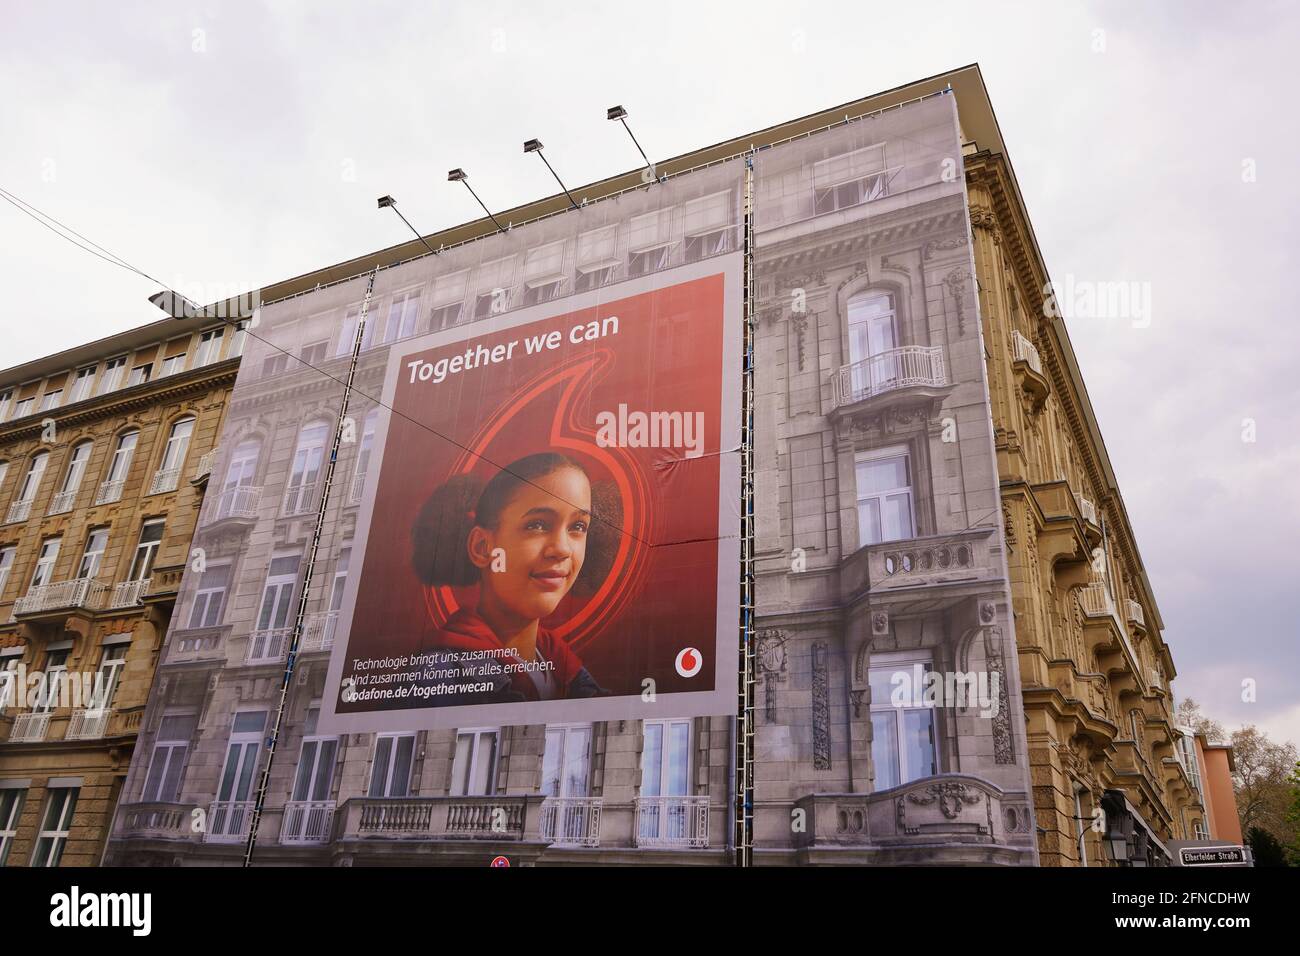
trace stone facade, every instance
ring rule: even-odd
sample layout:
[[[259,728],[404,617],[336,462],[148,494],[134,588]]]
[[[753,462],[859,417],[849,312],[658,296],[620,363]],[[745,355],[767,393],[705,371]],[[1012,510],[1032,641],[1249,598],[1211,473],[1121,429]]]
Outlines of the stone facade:
[[[0,373],[0,672],[9,675],[0,686],[5,705],[0,712],[0,865],[97,865],[128,768],[206,484],[209,454],[221,429],[242,337],[229,327],[206,328],[196,320],[161,322]],[[62,666],[69,679],[49,680]],[[44,697],[56,685],[65,692]]]

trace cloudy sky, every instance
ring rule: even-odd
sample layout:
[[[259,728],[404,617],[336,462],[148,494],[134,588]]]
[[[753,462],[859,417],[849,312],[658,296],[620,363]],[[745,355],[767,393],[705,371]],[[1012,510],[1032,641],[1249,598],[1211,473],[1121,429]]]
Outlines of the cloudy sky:
[[[1300,133],[1287,91],[1300,10],[1283,2],[1072,3],[683,3],[585,5],[581,3],[42,3],[9,0],[0,45],[0,185],[201,302],[294,275],[406,239],[400,221],[375,209],[375,196],[389,192],[424,232],[477,216],[468,192],[444,181],[447,168],[464,166],[489,206],[505,208],[554,191],[546,169],[519,148],[535,135],[567,183],[584,183],[637,165],[634,147],[603,109],[620,102],[653,160],[975,61],[980,62],[1049,267],[1056,281],[1128,283],[1150,299],[1150,316],[1071,319],[1068,324],[1180,669],[1174,689],[1232,728],[1249,721],[1300,744],[1300,637],[1295,605],[1300,554],[1300,327],[1289,292],[1300,242],[1300,180],[1295,175]],[[156,319],[150,283],[91,258],[0,204],[0,368]],[[1242,700],[1244,680],[1256,682],[1255,700]]]

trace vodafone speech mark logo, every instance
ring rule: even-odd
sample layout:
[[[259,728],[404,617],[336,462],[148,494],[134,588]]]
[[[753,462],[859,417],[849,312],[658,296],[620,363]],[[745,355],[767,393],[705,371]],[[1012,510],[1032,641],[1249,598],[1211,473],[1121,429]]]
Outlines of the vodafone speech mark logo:
[[[693,677],[701,670],[703,661],[701,652],[693,647],[685,647],[676,655],[675,664],[677,672],[680,676],[688,678]]]

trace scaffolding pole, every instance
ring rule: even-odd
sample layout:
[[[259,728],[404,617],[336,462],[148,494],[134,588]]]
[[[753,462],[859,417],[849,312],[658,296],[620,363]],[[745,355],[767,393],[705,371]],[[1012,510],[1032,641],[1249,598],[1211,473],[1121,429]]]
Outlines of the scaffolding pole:
[[[294,619],[274,721],[266,743],[268,754],[260,777],[245,847],[243,866],[250,867],[269,783],[272,766],[278,744],[310,594],[314,568],[324,527],[339,450],[346,430],[348,409],[358,361],[364,339],[366,322],[378,271],[377,266],[369,276],[358,319],[333,442],[325,474],[308,556],[307,565]]]
[[[753,216],[754,196],[753,150],[745,158],[745,191],[743,236],[743,359],[741,419],[740,590],[739,662],[735,764],[735,864],[741,867],[751,866],[753,847],[754,723],[754,572],[753,568],[754,532],[753,424],[754,420],[754,334]]]

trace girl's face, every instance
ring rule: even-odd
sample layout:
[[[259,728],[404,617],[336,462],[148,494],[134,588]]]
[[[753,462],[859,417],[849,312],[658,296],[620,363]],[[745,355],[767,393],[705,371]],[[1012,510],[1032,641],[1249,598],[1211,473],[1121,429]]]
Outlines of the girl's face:
[[[589,480],[581,470],[567,466],[519,487],[501,511],[495,530],[475,526],[467,539],[471,560],[480,570],[485,596],[526,622],[543,618],[552,613],[576,581],[583,564],[590,520],[591,492]]]

